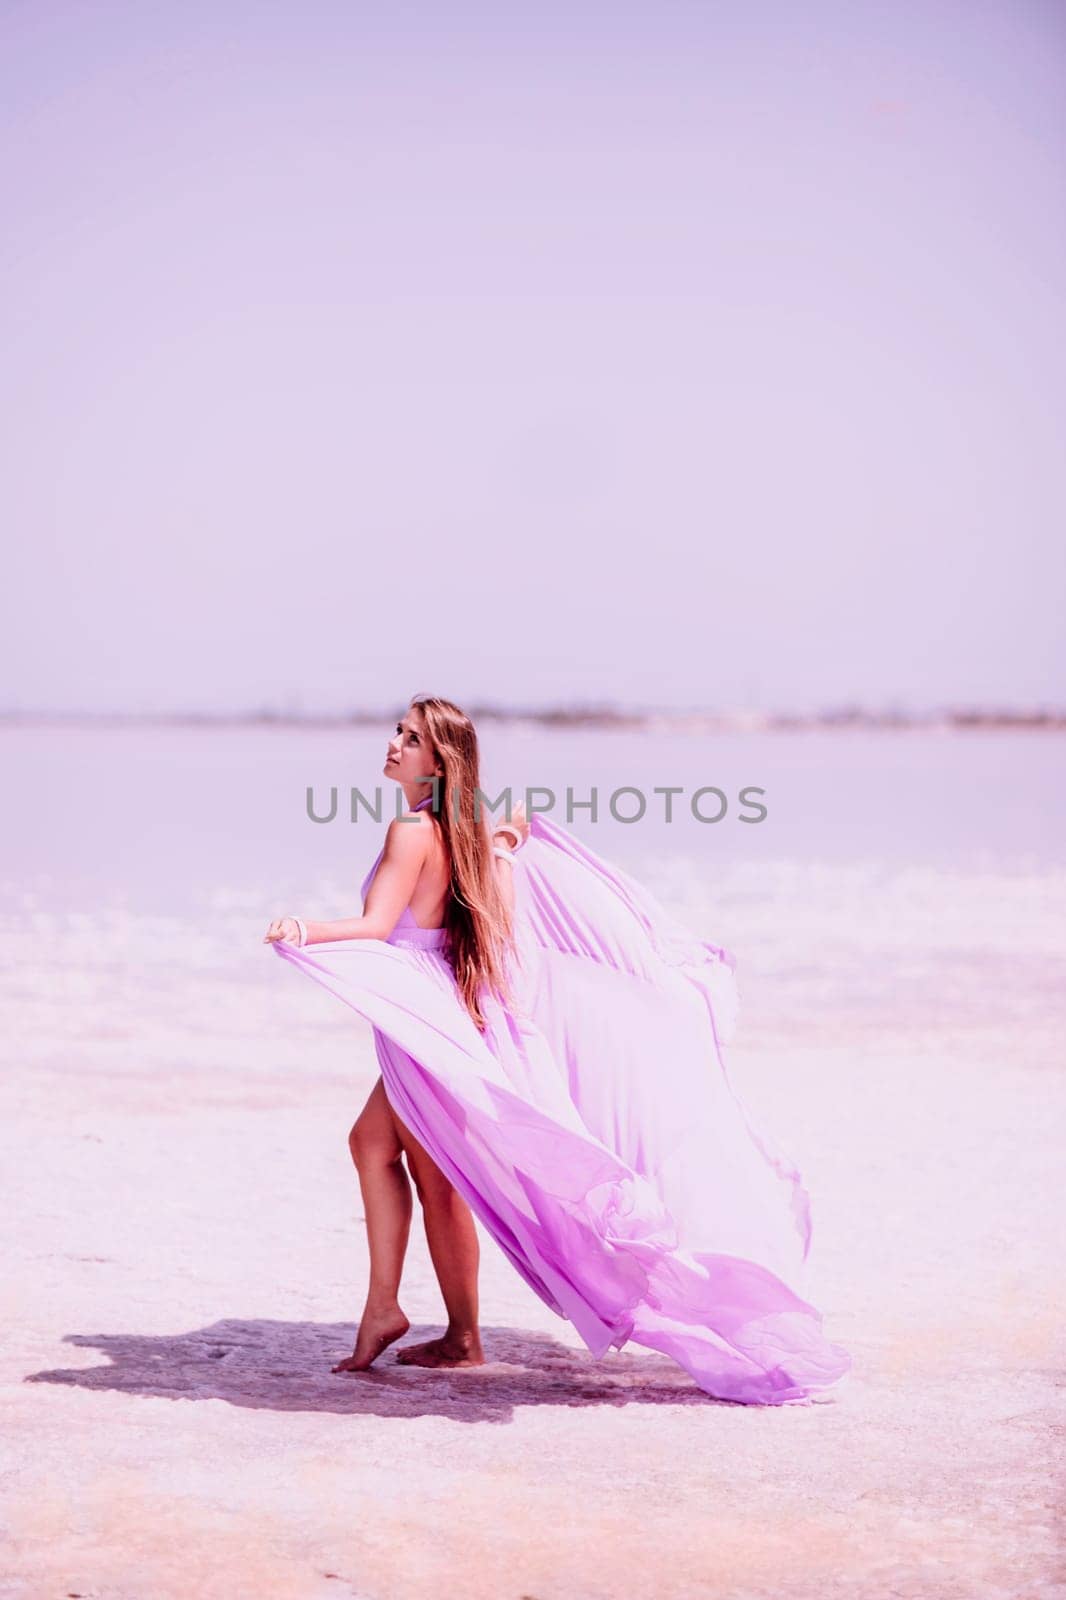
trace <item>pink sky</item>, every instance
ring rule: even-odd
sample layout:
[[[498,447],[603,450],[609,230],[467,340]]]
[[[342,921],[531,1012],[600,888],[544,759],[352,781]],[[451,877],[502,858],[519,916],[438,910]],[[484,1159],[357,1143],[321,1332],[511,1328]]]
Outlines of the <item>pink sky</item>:
[[[471,699],[783,706],[1063,701],[1064,345],[1066,16],[1052,4],[715,5],[366,8],[348,5],[55,5],[5,7],[0,68],[4,149],[0,441],[7,570],[0,616],[6,709],[133,709],[379,706],[425,690]]]

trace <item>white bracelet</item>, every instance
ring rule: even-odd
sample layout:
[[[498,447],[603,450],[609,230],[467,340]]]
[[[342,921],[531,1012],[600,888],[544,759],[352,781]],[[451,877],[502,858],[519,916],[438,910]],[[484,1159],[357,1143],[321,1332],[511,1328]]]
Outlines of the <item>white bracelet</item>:
[[[307,943],[307,928],[305,923],[298,916],[291,919],[295,922],[299,932],[299,947],[304,947]]]

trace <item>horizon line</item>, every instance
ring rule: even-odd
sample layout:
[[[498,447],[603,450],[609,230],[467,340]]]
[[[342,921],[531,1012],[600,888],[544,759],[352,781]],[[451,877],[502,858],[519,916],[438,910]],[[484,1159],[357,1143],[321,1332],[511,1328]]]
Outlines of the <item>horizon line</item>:
[[[1044,702],[997,705],[948,701],[917,711],[894,705],[879,709],[851,701],[807,711],[628,706],[601,701],[522,706],[476,703],[467,708],[472,722],[525,723],[558,728],[575,727],[758,731],[843,727],[934,729],[938,727],[1018,727],[1048,729],[1066,728],[1066,709]],[[144,726],[337,728],[378,726],[393,719],[394,710],[355,708],[339,712],[314,712],[265,706],[250,710],[212,711],[191,709],[166,711],[55,709],[0,709],[0,725],[123,725]]]

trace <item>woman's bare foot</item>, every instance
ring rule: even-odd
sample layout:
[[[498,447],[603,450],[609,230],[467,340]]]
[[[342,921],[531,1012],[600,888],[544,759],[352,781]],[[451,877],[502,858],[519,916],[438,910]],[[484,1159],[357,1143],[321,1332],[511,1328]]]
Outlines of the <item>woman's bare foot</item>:
[[[396,1360],[402,1364],[436,1368],[443,1367],[472,1367],[484,1364],[484,1357],[478,1333],[453,1333],[450,1329],[442,1337],[414,1345],[401,1348],[396,1354]]]
[[[404,1336],[409,1329],[410,1323],[398,1305],[379,1309],[365,1309],[357,1330],[357,1337],[352,1356],[344,1359],[331,1369],[332,1373],[366,1371],[375,1359],[395,1340]]]

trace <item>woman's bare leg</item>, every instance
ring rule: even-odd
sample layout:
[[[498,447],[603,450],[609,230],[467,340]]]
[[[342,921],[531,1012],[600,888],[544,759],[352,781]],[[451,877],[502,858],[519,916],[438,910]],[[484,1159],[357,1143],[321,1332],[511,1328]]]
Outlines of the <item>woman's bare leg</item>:
[[[475,1366],[484,1364],[478,1321],[478,1285],[479,1245],[474,1219],[469,1207],[407,1127],[393,1112],[396,1131],[405,1151],[423,1209],[427,1241],[448,1314],[448,1327],[443,1337],[397,1351],[397,1360],[405,1364],[435,1367]]]
[[[397,1301],[413,1208],[409,1179],[403,1165],[403,1150],[380,1076],[349,1136],[349,1148],[358,1173],[363,1200],[370,1259],[370,1275],[367,1300],[360,1320],[353,1354],[331,1369],[335,1372],[366,1370],[388,1345],[407,1333],[410,1324]]]

